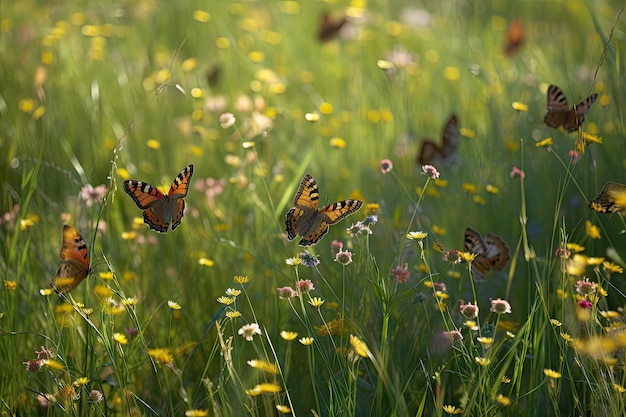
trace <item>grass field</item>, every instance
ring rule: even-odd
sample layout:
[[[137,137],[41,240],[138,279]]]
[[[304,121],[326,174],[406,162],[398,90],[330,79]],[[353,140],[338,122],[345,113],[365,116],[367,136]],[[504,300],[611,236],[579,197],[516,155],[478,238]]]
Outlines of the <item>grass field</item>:
[[[271,415],[328,416],[621,416],[626,408],[625,257],[625,224],[621,214],[600,214],[587,207],[608,181],[623,183],[626,160],[624,109],[626,105],[624,4],[607,0],[534,2],[497,0],[486,2],[317,1],[171,2],[45,1],[0,2],[0,171],[2,187],[0,264],[4,279],[0,301],[0,415],[212,416]],[[307,172],[317,181],[320,208],[345,199],[364,201],[359,210],[337,224],[315,245],[303,247],[287,239],[285,217]],[[185,200],[185,215],[177,229],[164,234],[151,231],[122,185],[127,180],[147,182],[167,192],[180,171],[192,163],[194,169]],[[75,226],[86,242],[90,262],[61,264],[90,275],[69,293],[49,289],[59,261],[64,224]],[[582,123],[569,132],[544,124],[548,87],[558,85],[571,107],[596,93]],[[440,177],[416,162],[425,137],[434,141],[446,155],[429,159]],[[626,188],[603,194],[613,210],[624,203]],[[323,13],[340,28],[319,34]],[[458,117],[457,133],[442,133],[451,113]],[[320,219],[336,214],[312,214],[307,210],[294,212]],[[315,200],[316,192],[306,187],[303,196]],[[305,228],[296,218],[290,227]]]

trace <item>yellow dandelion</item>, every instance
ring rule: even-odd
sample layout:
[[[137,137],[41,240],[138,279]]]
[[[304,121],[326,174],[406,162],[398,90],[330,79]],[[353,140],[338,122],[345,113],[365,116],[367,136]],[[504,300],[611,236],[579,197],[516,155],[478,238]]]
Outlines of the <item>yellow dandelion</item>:
[[[319,297],[313,297],[308,301],[312,306],[317,308],[321,307],[322,303],[323,305],[325,301]]]
[[[448,270],[446,274],[448,276],[454,279],[460,279],[461,277],[461,273],[458,271]]]
[[[499,193],[499,189],[496,187],[490,184],[487,184],[485,187],[485,189],[488,193],[493,194],[497,194]]]
[[[235,302],[235,297],[221,296],[217,298],[218,303],[226,305],[229,305]]]
[[[600,257],[588,257],[587,260],[587,264],[590,265],[599,265],[603,263],[605,259],[606,258]]]
[[[137,236],[138,235],[134,232],[122,232],[121,237],[124,240],[135,240]],[[142,222],[143,224],[143,219]]]
[[[119,333],[114,333],[113,336],[113,340],[119,343],[119,344],[124,345],[128,344],[128,339],[125,334]]]
[[[585,247],[580,245],[576,243],[567,243],[566,246],[566,248],[572,252],[578,253],[581,252],[585,250]]]
[[[338,137],[334,137],[330,139],[329,144],[331,147],[341,149],[345,148],[347,146],[347,142],[343,139]]]
[[[454,81],[459,80],[460,78],[460,72],[459,68],[451,66],[449,66],[444,69],[444,76],[447,80]]]
[[[486,200],[481,196],[477,195],[474,195],[471,200],[478,204],[484,205],[486,204]]]
[[[206,23],[210,21],[211,16],[209,12],[202,10],[195,10],[192,15],[193,19],[201,23]]]
[[[89,380],[87,377],[81,377],[79,378],[73,382],[73,385],[77,387],[82,386],[84,386],[88,384]]]
[[[57,361],[53,359],[46,359],[41,363],[46,366],[52,369],[58,370],[62,370],[65,369],[64,365],[60,362]]]
[[[3,282],[4,284],[4,288],[8,291],[15,291],[15,289],[17,288],[17,284],[16,281],[10,280],[4,280]]]
[[[180,310],[182,308],[179,304],[171,300],[167,302],[168,306],[171,310]]]
[[[100,298],[106,298],[104,299],[111,297],[113,294],[112,290],[107,286],[103,285],[95,285],[92,291],[94,295],[95,295]]]
[[[54,290],[50,288],[46,288],[44,289],[40,289],[40,294],[43,296],[49,296],[53,294],[54,292]]]
[[[477,189],[475,185],[471,183],[463,183],[462,186],[463,191],[468,192],[466,193],[472,194],[476,193]]]
[[[601,239],[600,229],[599,227],[594,225],[591,221],[587,220],[585,224],[585,226],[586,234],[592,239]]]
[[[462,414],[463,413],[463,409],[455,407],[456,406],[450,405],[444,405],[442,410],[449,414],[454,415]]]
[[[359,356],[364,357],[368,357],[369,350],[366,344],[356,336],[352,335],[350,335],[350,343],[354,350]]]
[[[318,113],[306,113],[305,116],[305,120],[311,122],[315,122],[319,121],[320,117]]]
[[[215,265],[214,261],[203,257],[198,260],[198,262],[199,264],[206,267],[211,267]]]
[[[412,231],[407,234],[407,238],[410,240],[422,240],[427,237],[427,233],[422,231]]]
[[[543,370],[544,374],[549,378],[553,379],[557,379],[561,378],[562,374],[554,370],[545,368],[547,369],[545,369]]]
[[[502,383],[507,384],[511,383],[512,379],[506,376],[503,376],[501,380]]]
[[[291,409],[287,406],[286,405],[276,404],[276,409],[280,412],[284,414],[288,414],[291,413]]]
[[[620,266],[612,262],[606,261],[602,263],[602,264],[604,271],[607,272],[623,273],[623,268]]]
[[[249,278],[246,276],[234,276],[233,279],[234,282],[241,285],[245,284],[249,282]]]
[[[236,297],[240,295],[242,291],[241,290],[233,289],[230,288],[226,290],[226,294],[229,296],[234,297]]]
[[[162,348],[155,348],[153,349],[147,349],[148,355],[152,358],[158,363],[167,365],[173,363],[174,358],[171,354],[168,349]]]
[[[468,252],[458,252],[458,254],[462,261],[468,262],[472,262],[478,255],[479,254]]]
[[[442,301],[437,301],[439,302],[435,302],[435,308],[440,312],[445,312],[447,308],[447,305]]]
[[[324,102],[319,105],[319,111],[323,114],[331,114],[333,111],[333,106],[332,104],[327,102]]]
[[[446,234],[447,233],[446,229],[437,225],[433,225],[432,227],[433,233],[434,233],[441,236]]]
[[[379,210],[380,209],[380,205],[377,203],[370,203],[366,205],[366,214],[368,215],[372,215],[376,214]]]
[[[277,365],[272,363],[260,360],[250,360],[246,362],[250,367],[269,373],[276,375],[279,374],[279,369]]]
[[[549,146],[553,145],[553,139],[550,137],[536,143],[535,146],[538,147]]]
[[[572,342],[575,340],[567,333],[565,333],[561,332],[560,335],[562,338],[568,342]]]
[[[379,69],[385,70],[389,70],[394,68],[395,67],[393,63],[391,61],[385,60],[378,60],[376,64]]]
[[[203,410],[193,409],[194,410],[189,410],[185,412],[185,416],[188,417],[204,417],[208,415],[208,411],[207,410]]]
[[[138,302],[139,301],[137,297],[128,297],[121,300],[122,304],[125,305],[129,306],[132,305],[136,305]]]
[[[550,319],[550,323],[554,326],[556,327],[560,327],[562,324],[563,323],[556,319]]]
[[[623,393],[626,392],[626,387],[625,389],[622,385],[615,383],[613,385],[614,390],[619,393]]]
[[[483,366],[483,367],[488,365],[491,363],[491,359],[483,357],[475,357],[475,360],[478,365]]]
[[[472,130],[467,128],[461,127],[459,130],[459,134],[464,137],[471,139],[475,138],[476,137],[476,133]]]
[[[492,344],[494,340],[492,337],[478,337],[476,340],[480,343],[486,346],[488,346]]]
[[[496,396],[496,401],[502,405],[504,406],[508,406],[511,404],[511,400],[507,397],[506,397],[501,394],[500,394]]]
[[[293,258],[287,258],[285,262],[287,265],[296,266],[300,265],[302,262],[300,258],[296,257],[291,257]]]
[[[582,138],[586,141],[592,143],[594,143],[603,144],[603,140],[601,137],[593,135],[584,131],[582,133]]]
[[[314,340],[312,337],[302,337],[304,338],[300,338],[299,341],[300,343],[306,346],[313,344]]]
[[[284,340],[289,341],[295,340],[295,339],[298,335],[298,333],[297,332],[289,331],[282,331],[281,330],[280,335]]]

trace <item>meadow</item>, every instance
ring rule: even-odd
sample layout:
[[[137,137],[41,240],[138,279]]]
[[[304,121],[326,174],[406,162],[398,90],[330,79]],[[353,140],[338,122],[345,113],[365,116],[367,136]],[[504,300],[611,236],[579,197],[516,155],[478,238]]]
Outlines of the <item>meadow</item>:
[[[0,222],[2,286],[0,304],[0,416],[69,415],[136,416],[446,416],[622,416],[626,407],[624,242],[626,225],[620,213],[598,213],[588,206],[607,182],[625,182],[626,33],[622,2],[604,0],[407,2],[391,0],[188,2],[152,1],[0,1]],[[180,172],[188,185],[184,215],[176,229],[157,234],[144,223],[142,212],[125,192],[124,180],[140,194],[146,182],[167,193]],[[336,214],[295,210],[286,218],[306,173],[318,184],[304,188],[307,205],[319,195],[319,209],[347,199],[364,203],[309,247],[287,239],[289,227],[302,231],[299,214],[319,220]],[[597,94],[571,132],[544,124],[550,85],[559,86],[571,107]],[[63,225],[74,226],[85,241],[89,263],[61,263]],[[55,291],[49,286],[60,264],[88,275],[71,291]],[[416,160],[426,137],[435,143],[435,155],[423,165]],[[607,196],[616,211],[626,198],[623,191]],[[443,126],[456,114],[454,133]],[[182,174],[193,163],[193,177]],[[485,264],[495,251],[499,261]]]

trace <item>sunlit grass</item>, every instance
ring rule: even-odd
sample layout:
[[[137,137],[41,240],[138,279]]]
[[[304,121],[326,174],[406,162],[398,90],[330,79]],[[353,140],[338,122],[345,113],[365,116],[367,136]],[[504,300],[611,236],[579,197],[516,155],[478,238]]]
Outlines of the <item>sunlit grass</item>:
[[[623,248],[623,216],[599,214],[586,207],[608,181],[624,183],[623,70],[619,10],[607,3],[562,2],[519,5],[497,1],[482,5],[443,1],[423,10],[397,2],[214,2],[196,5],[161,2],[47,6],[34,2],[4,4],[0,18],[0,133],[2,187],[0,264],[4,273],[0,306],[0,398],[10,414],[31,415],[44,410],[85,415],[309,415],[312,409],[318,415],[526,415],[526,410],[542,410],[551,415],[622,415],[624,409]],[[285,239],[285,217],[304,173],[313,174],[319,186],[320,207],[349,198],[365,201],[361,210],[335,225],[318,244],[304,249]],[[167,192],[177,171],[192,163],[195,169],[180,227],[163,235],[149,230],[135,205],[122,190],[123,180],[144,180]],[[92,274],[64,297],[47,288],[58,266],[62,224],[73,224],[86,240]],[[586,115],[580,131],[569,133],[543,125],[549,84],[560,85],[571,106],[594,92],[600,95]],[[458,115],[459,135],[455,154],[423,168],[415,162],[423,137],[442,145],[441,128],[452,112]],[[487,233],[499,235],[510,247],[511,259],[502,270],[480,264],[481,244],[464,242],[466,226],[480,230],[484,245],[492,249]],[[321,13],[342,26],[319,42]],[[509,26],[518,16],[524,40],[512,50]],[[485,284],[469,279],[484,269]],[[623,195],[608,195],[619,207]]]

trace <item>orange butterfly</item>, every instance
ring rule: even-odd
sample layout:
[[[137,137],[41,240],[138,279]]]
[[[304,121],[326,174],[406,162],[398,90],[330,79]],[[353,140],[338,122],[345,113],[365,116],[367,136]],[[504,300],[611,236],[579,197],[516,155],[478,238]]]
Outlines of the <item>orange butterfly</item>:
[[[139,209],[144,210],[143,216],[145,222],[151,229],[161,233],[167,233],[170,223],[172,232],[178,227],[184,214],[185,203],[184,199],[187,195],[194,168],[191,163],[181,171],[174,180],[167,195],[160,192],[156,187],[144,182],[131,180],[123,182],[123,189],[133,200]]]
[[[457,118],[455,114],[452,114],[443,129],[442,134],[442,145],[439,146],[431,140],[423,139],[420,148],[417,158],[418,165],[422,165],[431,164],[438,160],[446,162],[450,160],[455,154],[458,147],[459,129]]]
[[[60,254],[62,262],[51,282],[51,286],[59,293],[68,293],[83,281],[90,274],[90,268],[87,245],[85,241],[77,229],[69,225],[64,225],[62,232],[62,248]]]
[[[319,199],[319,194],[316,182],[310,174],[306,174],[301,181],[293,202],[294,207],[287,212],[285,222],[288,240],[293,240],[299,235],[304,237],[299,242],[299,246],[307,246],[315,244],[328,232],[329,226],[338,222],[345,217],[359,210],[364,202],[351,199],[333,203],[318,211]]]
[[[571,132],[578,130],[582,124],[585,116],[592,104],[596,101],[598,94],[594,93],[570,109],[567,99],[561,89],[554,85],[550,85],[547,91],[547,112],[544,117],[544,121],[549,127],[556,128],[562,126],[566,131]]]
[[[328,12],[326,12],[322,15],[318,31],[318,40],[323,43],[329,41],[338,35],[343,26],[348,22],[345,16],[341,18],[336,20],[332,20]]]
[[[472,276],[476,282],[486,281],[486,273],[490,270],[501,271],[506,265],[511,258],[509,246],[501,237],[493,233],[488,233],[483,240],[479,232],[468,226],[465,231],[464,244],[464,251],[474,253],[478,255],[472,262]]]
[[[600,193],[597,195],[595,199],[589,202],[589,208],[597,212],[604,213],[613,213],[617,212],[620,213],[626,211],[626,185],[614,182],[607,182],[603,187]]]
[[[506,44],[504,48],[504,55],[510,56],[514,54],[524,42],[524,35],[522,26],[521,22],[519,18],[514,18],[511,22],[508,29],[507,33],[507,37]]]

